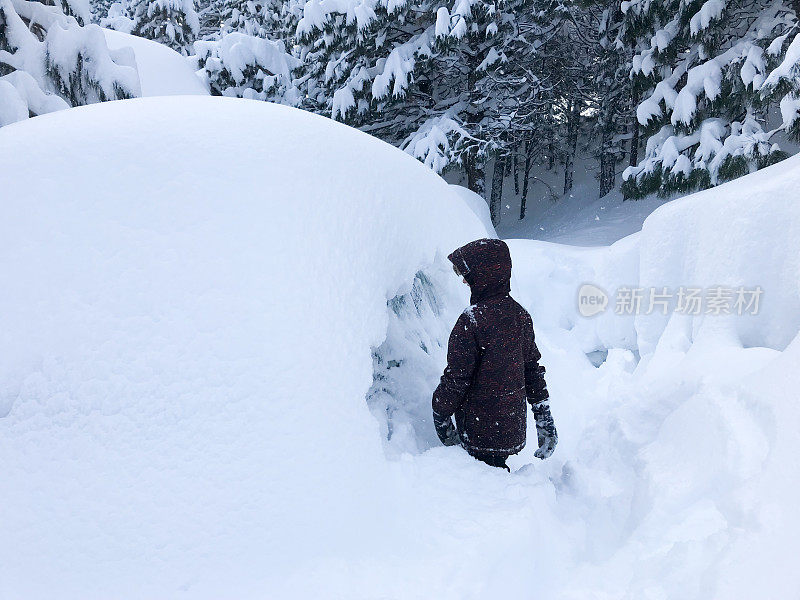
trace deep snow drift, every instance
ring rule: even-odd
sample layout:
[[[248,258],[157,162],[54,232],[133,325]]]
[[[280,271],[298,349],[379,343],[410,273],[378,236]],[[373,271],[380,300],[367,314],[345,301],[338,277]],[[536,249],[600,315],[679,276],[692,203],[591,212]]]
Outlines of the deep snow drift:
[[[587,542],[598,564],[577,569],[584,586],[583,597],[638,598],[790,598],[800,594],[800,578],[790,558],[800,552],[800,517],[795,500],[800,483],[800,410],[796,399],[800,376],[800,214],[795,194],[800,178],[800,156],[727,185],[672,202],[653,212],[641,231],[606,248],[573,248],[522,239],[510,242],[521,299],[545,330],[554,398],[562,397],[558,387],[570,380],[564,392],[581,396],[580,411],[560,413],[562,437],[560,452],[569,481],[563,504],[582,497],[584,516],[594,534]],[[681,287],[763,288],[757,314],[704,314],[677,314],[676,294],[666,309],[636,316],[616,314],[620,288],[675,292]],[[577,292],[583,283],[592,283],[607,291],[611,302],[606,312],[589,319],[578,316]],[[581,368],[559,372],[566,364],[554,356],[584,352],[601,365],[588,378]],[[617,525],[603,531],[601,520]]]
[[[109,48],[113,50],[128,48],[133,51],[141,85],[141,95],[145,97],[152,96],[181,95],[208,95],[208,91],[195,72],[196,63],[193,59],[181,56],[179,53],[164,45],[148,39],[109,29],[102,29]]]
[[[512,241],[516,295],[533,313],[562,443],[551,460],[533,463],[533,444],[512,460],[512,476],[473,461],[457,448],[440,448],[424,422],[448,332],[469,297],[443,258],[451,249],[488,231],[466,197],[399,150],[328,119],[261,102],[200,97],[146,99],[90,106],[36,118],[0,130],[0,177],[5,185],[0,226],[0,368],[0,493],[5,518],[0,523],[0,598],[127,598],[561,598],[728,599],[796,596],[800,578],[793,566],[800,532],[796,509],[800,416],[793,394],[800,383],[798,209],[793,201],[796,159],[655,211],[640,233],[607,248],[578,249],[540,242]],[[589,281],[612,292],[621,285],[762,285],[764,311],[757,317],[578,317],[576,289]]]
[[[381,345],[388,323],[387,300],[410,287],[419,268],[442,263],[445,252],[487,232],[448,185],[411,157],[370,136],[318,116],[256,101],[181,97],[109,103],[62,112],[0,132],[0,175],[5,183],[1,231],[2,279],[9,283],[0,300],[2,408],[0,461],[4,466],[0,495],[10,517],[0,527],[0,591],[22,597],[48,597],[55,587],[63,597],[156,596],[181,589],[212,597],[286,588],[299,591],[354,581],[340,566],[370,572],[379,590],[398,566],[386,558],[422,542],[396,514],[411,510],[395,487],[397,466],[387,467],[377,424],[364,401],[372,382],[371,348]],[[467,294],[452,280],[462,306]],[[404,559],[424,566],[431,556]]]

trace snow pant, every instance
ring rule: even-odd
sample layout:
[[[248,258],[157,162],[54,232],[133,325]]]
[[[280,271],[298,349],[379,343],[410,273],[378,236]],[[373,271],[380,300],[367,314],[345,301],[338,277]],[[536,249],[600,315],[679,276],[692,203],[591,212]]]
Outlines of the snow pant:
[[[506,463],[508,455],[494,455],[475,453],[470,453],[475,459],[485,463],[486,464],[495,467],[502,468],[510,472],[510,470]]]

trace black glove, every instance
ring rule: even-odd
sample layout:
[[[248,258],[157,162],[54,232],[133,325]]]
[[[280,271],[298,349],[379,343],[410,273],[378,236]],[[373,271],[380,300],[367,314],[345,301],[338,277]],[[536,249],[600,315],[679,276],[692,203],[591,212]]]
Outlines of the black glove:
[[[533,405],[533,412],[536,420],[536,424],[538,441],[538,448],[533,455],[543,460],[550,457],[554,451],[558,441],[558,436],[554,422],[547,402],[543,402]]]
[[[460,444],[460,439],[450,416],[445,418],[440,416],[434,412],[433,415],[433,421],[438,436],[443,445],[447,446],[451,446]]]

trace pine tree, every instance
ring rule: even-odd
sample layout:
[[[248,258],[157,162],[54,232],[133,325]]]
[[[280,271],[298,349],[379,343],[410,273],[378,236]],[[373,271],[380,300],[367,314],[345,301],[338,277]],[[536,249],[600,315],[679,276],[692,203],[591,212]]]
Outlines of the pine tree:
[[[779,104],[782,121],[781,129],[789,133],[795,141],[800,141],[800,0],[792,0],[776,11],[775,19],[779,21],[774,28],[778,34],[766,49],[766,55],[772,58],[771,63],[778,63],[766,78],[760,88],[759,99],[765,104]]]
[[[300,104],[300,94],[294,84],[292,73],[299,65],[299,61],[287,53],[282,41],[267,40],[237,32],[225,34],[219,41],[197,41],[194,45],[200,66],[213,95],[263,100],[293,105]]]
[[[108,17],[111,7],[114,3],[113,0],[90,0],[90,6],[91,22],[100,23]]]
[[[234,32],[274,41],[281,41],[288,46],[294,44],[294,36],[298,21],[302,14],[302,0],[195,0],[200,22],[200,30],[199,39],[204,40],[218,40],[224,35]]]
[[[200,27],[197,39],[207,41],[214,40],[218,40],[221,34],[224,22],[223,13],[228,0],[195,0],[194,4],[198,17]]]
[[[483,0],[455,0],[448,6],[427,0],[413,4],[400,0],[385,0],[366,5],[360,2],[330,3],[307,0],[296,31],[304,65],[305,107],[361,128],[399,146],[440,172],[455,167],[464,170],[469,187],[480,194],[486,192],[485,173],[487,164],[508,165],[516,149],[525,144],[545,122],[543,115],[552,109],[540,49],[561,27],[568,16],[567,0],[511,0],[502,3]],[[501,181],[493,185],[496,197]],[[493,169],[500,176],[504,168]]]
[[[589,8],[597,20],[595,50],[589,54],[597,58],[593,70],[589,64],[586,68],[593,72],[593,85],[591,105],[595,116],[592,123],[593,152],[599,164],[599,197],[604,197],[616,187],[617,165],[632,153],[636,154],[638,150],[634,146],[638,141],[634,128],[632,80],[629,75],[632,57],[632,49],[626,38],[625,24],[619,0],[596,0]]]
[[[198,35],[200,28],[199,19],[194,7],[192,0],[133,0],[128,8],[128,13],[133,22],[131,33],[164,44],[185,55],[191,54],[192,45]]]
[[[485,57],[479,48],[472,49],[470,42],[475,38],[494,35],[496,25],[487,30],[487,4],[466,0],[453,12],[428,0],[416,5],[404,1],[378,2],[368,6],[355,1],[336,6],[308,0],[296,30],[304,64],[305,107],[362,128],[396,145],[400,145],[440,172],[459,160],[466,162],[472,188],[482,191],[483,171],[487,147],[486,141],[472,134],[483,120],[481,108],[470,104],[480,76],[478,69]]]
[[[285,39],[287,32],[285,26],[285,16],[284,11],[287,5],[283,0],[226,0],[220,13],[221,19],[221,33],[238,32],[248,35],[266,39],[277,40]]]
[[[637,89],[646,90],[637,109],[637,117],[648,139],[644,159],[624,172],[623,191],[627,197],[640,197],[655,192],[665,195],[716,185],[772,163],[786,156],[771,139],[773,134],[765,123],[770,96],[761,92],[771,68],[778,62],[774,47],[777,37],[779,49],[788,32],[797,26],[794,14],[786,4],[772,0],[627,0],[622,3],[627,29],[638,41],[638,53],[633,57],[632,73]]]
[[[84,25],[89,17],[88,5],[75,0],[66,0],[51,5],[33,0],[0,0],[0,126],[26,118],[69,107],[96,102],[134,97],[140,95],[139,77],[129,52],[108,50],[102,30],[96,25]]]

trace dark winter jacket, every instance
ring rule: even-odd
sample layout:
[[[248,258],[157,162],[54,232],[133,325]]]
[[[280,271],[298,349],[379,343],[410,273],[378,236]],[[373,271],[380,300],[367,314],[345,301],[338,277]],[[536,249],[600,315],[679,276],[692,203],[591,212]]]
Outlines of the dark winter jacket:
[[[539,364],[540,354],[535,343],[531,316],[510,295],[511,257],[507,246],[502,240],[485,239],[472,242],[454,251],[448,258],[471,287],[471,305],[458,319],[449,339],[448,363],[432,401],[434,420],[440,422],[454,414],[461,444],[471,454],[493,456],[515,454],[524,447],[526,439],[526,400],[535,405],[548,399],[543,367]]]

